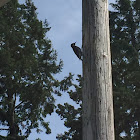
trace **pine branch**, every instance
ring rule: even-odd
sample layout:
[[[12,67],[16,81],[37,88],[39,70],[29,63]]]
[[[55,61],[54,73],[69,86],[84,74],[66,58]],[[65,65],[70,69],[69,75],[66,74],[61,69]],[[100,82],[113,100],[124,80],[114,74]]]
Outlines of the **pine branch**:
[[[20,103],[16,106],[15,105],[15,109],[19,108],[20,105],[24,103],[24,101],[23,101]]]
[[[8,132],[9,128],[0,128],[0,131],[5,130],[7,130]]]

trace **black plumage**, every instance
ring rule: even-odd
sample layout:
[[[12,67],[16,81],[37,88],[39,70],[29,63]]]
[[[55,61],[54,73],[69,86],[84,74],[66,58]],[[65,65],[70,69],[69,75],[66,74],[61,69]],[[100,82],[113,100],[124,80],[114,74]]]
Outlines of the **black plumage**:
[[[80,48],[76,46],[75,47],[76,42],[74,43],[72,43],[71,46],[74,52],[79,59],[82,60],[82,52]]]

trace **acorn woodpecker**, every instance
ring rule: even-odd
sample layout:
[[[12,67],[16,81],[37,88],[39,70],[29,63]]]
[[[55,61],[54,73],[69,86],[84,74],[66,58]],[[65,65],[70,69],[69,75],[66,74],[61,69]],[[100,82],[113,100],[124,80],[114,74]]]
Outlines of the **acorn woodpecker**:
[[[82,52],[80,48],[76,46],[75,47],[76,42],[74,43],[72,43],[71,46],[74,52],[79,59],[82,60]]]

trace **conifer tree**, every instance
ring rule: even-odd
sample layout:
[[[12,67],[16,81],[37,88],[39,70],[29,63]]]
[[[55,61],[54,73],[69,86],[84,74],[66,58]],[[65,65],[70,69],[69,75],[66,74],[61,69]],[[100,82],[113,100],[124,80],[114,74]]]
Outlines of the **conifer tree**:
[[[82,79],[81,75],[78,75],[78,78],[76,80],[78,84],[79,85],[75,84],[70,85],[72,86],[74,90],[71,90],[69,89],[68,93],[71,99],[77,104],[77,108],[76,108],[73,106],[67,103],[63,104],[65,105],[58,104],[58,107],[56,111],[58,115],[59,115],[62,120],[66,120],[64,121],[64,125],[68,128],[69,128],[69,131],[64,133],[65,134],[58,134],[56,138],[59,140],[81,140],[82,138]]]
[[[136,140],[140,138],[140,113],[139,111],[140,89],[139,83],[140,79],[140,52],[139,54],[140,46],[140,2],[137,0],[131,1],[133,0],[116,0],[117,3],[112,5],[115,10],[115,11],[110,12],[110,23],[112,54],[113,77],[114,100],[115,106],[114,104],[115,110],[115,123],[116,135],[116,139],[120,139],[120,134],[124,134],[123,138],[126,139],[132,139]]]
[[[62,86],[59,87],[59,91],[55,92],[55,88],[59,86],[60,82],[55,79],[54,75],[60,72],[62,68],[62,61],[58,62],[57,59],[57,53],[52,47],[51,41],[46,37],[46,33],[51,29],[48,26],[47,19],[43,22],[37,18],[36,9],[33,3],[29,0],[22,4],[19,4],[17,0],[12,0],[8,3],[0,8],[0,131],[6,130],[7,134],[7,139],[12,140],[25,139],[31,134],[31,130],[35,128],[37,132],[41,132],[39,125],[44,127],[47,134],[52,133],[49,127],[49,123],[44,120],[47,115],[52,113],[55,107],[53,93],[60,95],[60,91],[68,88],[67,81],[70,85],[71,78],[69,77],[61,81]],[[0,138],[4,138],[2,135]]]

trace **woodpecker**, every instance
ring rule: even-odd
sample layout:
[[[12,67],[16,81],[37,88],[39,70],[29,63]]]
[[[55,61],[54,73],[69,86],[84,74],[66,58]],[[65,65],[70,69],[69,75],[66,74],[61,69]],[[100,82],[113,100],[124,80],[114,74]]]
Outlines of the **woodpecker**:
[[[79,59],[82,60],[82,52],[80,48],[76,46],[75,47],[76,42],[74,43],[72,43],[71,46],[74,52]]]

